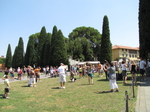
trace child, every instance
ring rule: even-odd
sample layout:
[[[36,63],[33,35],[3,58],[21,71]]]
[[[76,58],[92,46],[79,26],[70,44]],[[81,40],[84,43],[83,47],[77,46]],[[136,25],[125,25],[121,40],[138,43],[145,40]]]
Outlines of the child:
[[[94,84],[93,81],[93,76],[94,76],[92,71],[93,71],[92,65],[91,65],[87,66],[87,68],[88,80],[89,84]]]
[[[8,95],[10,87],[8,76],[9,75],[5,75],[4,79],[5,77],[4,82],[5,86],[4,93],[4,98],[9,98]]]

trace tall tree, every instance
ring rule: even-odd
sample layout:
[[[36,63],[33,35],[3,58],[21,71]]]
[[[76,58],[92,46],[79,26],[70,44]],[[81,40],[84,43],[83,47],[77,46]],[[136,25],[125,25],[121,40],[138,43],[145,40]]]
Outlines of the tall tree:
[[[140,1],[139,4],[139,35],[140,51],[140,57],[143,58],[148,58],[148,54],[150,53],[150,45],[149,47],[150,39],[150,30],[149,32],[150,26],[150,18],[149,20],[150,16],[150,12],[149,14],[150,10],[150,6],[149,8],[150,4],[150,1],[148,0],[138,0]]]
[[[70,54],[70,53],[74,55],[72,57],[75,59],[79,59],[80,56],[81,59],[81,56],[83,60],[84,59],[83,61],[88,61],[95,60],[96,57],[98,57],[99,52],[97,52],[99,49],[99,47],[101,43],[101,35],[98,30],[95,29],[91,27],[77,27],[79,28],[75,28],[69,35],[69,39],[68,50],[72,52],[68,53]],[[82,44],[82,54],[79,56],[77,56],[78,54],[75,54],[75,52],[77,53],[77,51],[75,51],[74,53],[74,49],[78,50],[79,50],[80,53],[80,49],[77,48],[79,47],[77,46],[72,46],[71,42],[72,44],[74,39],[75,41],[78,38],[80,38],[81,41],[78,42]],[[78,45],[80,45],[79,43]],[[74,47],[78,47],[76,48]]]
[[[56,39],[55,43],[55,47],[52,49],[56,52],[53,52],[53,62],[54,66],[59,66],[61,62],[65,64],[70,64],[68,62],[68,58],[67,51],[65,43],[65,39],[60,29],[57,34],[57,37],[54,38],[56,38],[55,41]]]
[[[16,61],[16,66],[19,67],[23,67],[24,65],[24,45],[22,37],[20,37],[19,40],[17,48]]]
[[[51,33],[47,33],[46,41],[44,45],[45,47],[44,46],[45,50],[44,48],[44,53],[43,56],[44,54],[43,62],[44,66],[50,65],[50,54],[51,56],[50,52],[51,40]]]
[[[103,19],[102,35],[101,42],[100,57],[100,62],[104,63],[106,59],[109,63],[110,62],[112,61],[112,45],[110,39],[110,35],[109,24],[108,17],[105,15]]]
[[[35,51],[34,46],[35,40],[34,35],[31,35],[29,38],[26,51],[25,57],[25,61],[24,61],[26,66],[30,65],[33,66],[35,64],[34,59]]]
[[[12,56],[11,47],[9,43],[6,56],[5,67],[9,67],[8,68],[12,67]]]
[[[52,33],[51,42],[50,55],[50,63],[51,65],[55,65],[54,59],[55,57],[53,55],[55,51],[55,46],[58,44],[56,42],[58,38],[57,37],[57,27],[55,26],[54,25]]]
[[[44,54],[43,56],[44,53],[44,48],[45,50],[44,46],[45,47],[44,45],[46,41],[46,35],[47,37],[46,30],[45,26],[43,26],[40,33],[38,40],[39,44],[38,46],[39,60],[39,65],[42,66],[43,66],[43,62]]]
[[[18,67],[17,64],[17,58],[18,46],[16,46],[13,56],[12,61],[12,66],[13,68],[17,68]]]

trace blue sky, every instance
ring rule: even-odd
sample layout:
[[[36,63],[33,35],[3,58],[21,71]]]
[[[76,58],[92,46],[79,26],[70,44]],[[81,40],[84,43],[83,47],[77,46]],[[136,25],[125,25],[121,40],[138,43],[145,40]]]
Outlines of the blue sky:
[[[56,25],[58,29],[61,29],[65,37],[68,37],[69,33],[71,33],[74,28],[84,26],[88,27],[92,27],[96,29],[102,34],[103,17],[107,14],[109,21],[110,35],[110,39],[113,45],[121,45],[135,47],[139,46],[138,12],[139,4],[139,0],[0,0],[0,18],[1,16],[0,23],[0,56],[2,55],[6,56],[7,49],[9,43],[11,46],[12,54],[14,53],[14,49],[18,44],[19,38],[22,37],[24,42],[24,48],[26,52],[27,41],[30,35],[41,31],[41,29],[44,25],[46,27],[46,31],[52,33],[53,26]]]

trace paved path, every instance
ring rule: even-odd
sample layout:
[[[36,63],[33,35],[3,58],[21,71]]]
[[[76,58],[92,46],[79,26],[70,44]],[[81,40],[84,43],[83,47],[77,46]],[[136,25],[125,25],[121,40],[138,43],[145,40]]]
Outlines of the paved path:
[[[141,82],[140,85],[139,87],[138,85],[138,92],[137,97],[136,108],[135,112],[150,112],[150,78],[149,76],[145,82]]]

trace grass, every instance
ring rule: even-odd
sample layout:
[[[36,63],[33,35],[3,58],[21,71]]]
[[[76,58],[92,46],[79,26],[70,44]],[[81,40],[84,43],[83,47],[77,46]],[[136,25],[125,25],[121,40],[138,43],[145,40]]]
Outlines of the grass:
[[[10,91],[10,99],[6,99],[0,98],[0,110],[3,112],[52,112],[50,111],[57,112],[124,112],[125,110],[125,91],[128,91],[129,97],[130,98],[129,103],[129,111],[132,112],[135,110],[136,98],[132,98],[131,80],[128,80],[129,84],[125,85],[122,84],[122,81],[117,81],[120,91],[119,93],[117,92],[112,93],[106,92],[110,90],[109,81],[105,81],[105,77],[101,77],[101,78],[96,75],[94,77],[94,85],[88,85],[88,79],[86,78],[79,79],[77,75],[77,81],[75,82],[70,82],[69,77],[67,77],[66,89],[58,89],[59,85],[58,78],[52,78],[42,79],[42,82],[38,82],[36,88],[32,87],[27,87],[27,81],[19,81],[11,83],[10,84],[12,89]],[[0,84],[0,94],[3,94],[4,84]],[[135,87],[135,96],[137,96],[137,87]]]

